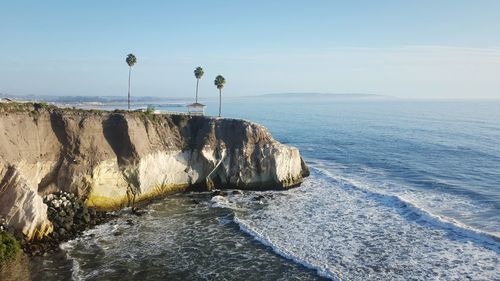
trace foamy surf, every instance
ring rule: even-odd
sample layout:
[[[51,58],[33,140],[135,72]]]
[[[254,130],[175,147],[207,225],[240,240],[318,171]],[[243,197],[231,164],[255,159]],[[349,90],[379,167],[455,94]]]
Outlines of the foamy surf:
[[[402,196],[395,194],[388,194],[380,190],[376,190],[367,183],[337,174],[333,174],[328,170],[313,166],[312,168],[318,173],[322,174],[336,181],[342,188],[355,188],[367,193],[371,197],[375,200],[394,207],[409,210],[405,216],[413,220],[424,221],[432,227],[437,227],[446,229],[452,231],[458,235],[472,239],[497,252],[497,254],[500,250],[500,237],[496,234],[481,230],[465,224],[455,219],[441,215],[435,214],[421,205],[414,201],[410,201]]]
[[[411,277],[415,280],[495,280],[500,276],[498,256],[498,243],[491,238],[471,231],[427,215],[416,206],[408,204],[397,197],[378,194],[357,187],[351,182],[328,176],[313,167],[311,178],[300,188],[283,192],[259,192],[238,196],[229,196],[223,200],[215,199],[217,207],[229,208],[235,212],[234,221],[242,231],[268,247],[277,254],[316,271],[321,276],[334,280],[407,280]],[[262,195],[265,199],[259,203],[252,199],[257,195]]]
[[[143,216],[137,217],[126,211],[114,220],[87,231],[77,238],[62,244],[60,255],[50,255],[45,257],[45,261],[38,264],[37,274],[33,280],[123,280],[123,276],[127,276],[126,280],[235,280],[242,276],[251,280],[275,280],[279,281],[300,280],[320,281],[325,279],[312,270],[277,255],[248,235],[243,234],[233,220],[234,215],[228,205],[241,212],[247,210],[243,206],[239,207],[240,202],[224,197],[211,198],[210,193],[177,194],[144,207],[147,211]],[[62,271],[64,278],[59,278]]]
[[[63,243],[58,247],[66,253],[66,258],[71,261],[72,265],[71,274],[73,280],[77,281],[88,280],[91,276],[86,275],[82,269],[79,260],[70,254],[79,244],[84,243],[91,237],[97,237],[98,240],[101,237],[110,236],[117,229],[117,225],[115,225],[108,223],[104,223],[106,224],[99,225],[92,229],[87,230],[83,232],[80,236],[74,239],[67,241]],[[93,277],[98,277],[97,275]]]
[[[274,252],[283,257],[293,261],[308,268],[316,271],[320,276],[334,280],[349,280],[345,277],[342,277],[342,273],[337,272],[333,269],[327,269],[319,265],[309,262],[294,255],[285,249],[281,249],[272,242],[270,238],[264,235],[253,229],[249,226],[242,220],[236,217],[232,220],[239,225],[240,230],[246,233],[264,245],[270,247]]]

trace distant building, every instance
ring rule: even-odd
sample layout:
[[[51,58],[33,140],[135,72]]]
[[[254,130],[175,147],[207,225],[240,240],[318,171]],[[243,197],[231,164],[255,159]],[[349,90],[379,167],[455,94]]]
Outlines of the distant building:
[[[204,110],[206,106],[200,103],[191,103],[193,104],[189,104],[186,106],[188,110],[188,114],[193,115],[204,115]]]

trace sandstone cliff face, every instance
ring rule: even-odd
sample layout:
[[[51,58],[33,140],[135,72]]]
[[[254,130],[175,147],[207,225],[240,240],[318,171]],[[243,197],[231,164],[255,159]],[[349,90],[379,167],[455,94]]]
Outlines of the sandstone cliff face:
[[[187,189],[207,190],[213,185],[219,188],[258,189],[284,189],[300,184],[308,171],[296,148],[279,144],[264,127],[248,121],[183,115],[156,115],[150,116],[138,112],[126,113],[100,112],[40,107],[29,105],[12,107],[4,106],[0,107],[0,216],[5,217],[11,226],[21,231],[30,239],[42,237],[53,230],[47,218],[46,206],[41,199],[43,195],[61,190],[75,193],[86,200],[87,205],[102,209],[114,209],[128,205],[132,202]]]

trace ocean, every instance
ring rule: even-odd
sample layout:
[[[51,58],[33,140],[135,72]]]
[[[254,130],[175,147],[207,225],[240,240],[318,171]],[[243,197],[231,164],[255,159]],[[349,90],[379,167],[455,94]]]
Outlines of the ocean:
[[[333,98],[273,98],[256,97],[223,99],[223,116],[250,120],[265,125],[279,142],[298,147],[312,173],[300,187],[285,191],[247,191],[222,198],[205,193],[180,194],[161,199],[146,207],[144,216],[137,217],[124,210],[118,219],[89,230],[80,237],[62,244],[60,252],[33,259],[31,269],[33,280],[247,280],[500,280],[500,101],[435,101],[384,99],[366,100],[344,100]],[[216,102],[208,102],[208,114],[216,114],[218,106]]]

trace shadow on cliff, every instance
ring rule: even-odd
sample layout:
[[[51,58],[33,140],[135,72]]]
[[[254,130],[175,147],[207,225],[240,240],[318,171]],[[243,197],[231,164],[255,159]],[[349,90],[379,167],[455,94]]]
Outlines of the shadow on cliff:
[[[105,138],[109,144],[116,155],[118,164],[120,168],[122,168],[129,165],[133,165],[138,157],[134,147],[130,139],[129,132],[128,124],[126,119],[124,115],[120,114],[111,114],[107,119],[102,122],[103,133]]]
[[[53,185],[52,187],[50,183],[55,183],[58,187],[58,175],[61,168],[65,159],[69,153],[70,148],[69,143],[69,138],[66,132],[65,127],[65,123],[61,112],[55,111],[50,112],[50,122],[51,128],[62,147],[56,164],[51,171],[42,178],[38,184],[38,194],[44,195],[50,193],[55,192],[57,188]]]
[[[139,158],[134,146],[130,138],[128,122],[124,115],[115,113],[110,115],[107,119],[102,122],[103,135],[111,147],[117,158],[118,165],[128,185],[127,190],[128,204],[134,208],[135,208],[135,197],[140,194],[140,183],[137,169],[135,167]]]
[[[213,145],[210,140],[209,137],[211,130],[210,122],[208,119],[201,116],[192,116],[176,115],[172,115],[172,120],[173,126],[179,128],[180,139],[184,141],[184,150],[193,150],[195,149],[200,150],[206,145]]]

